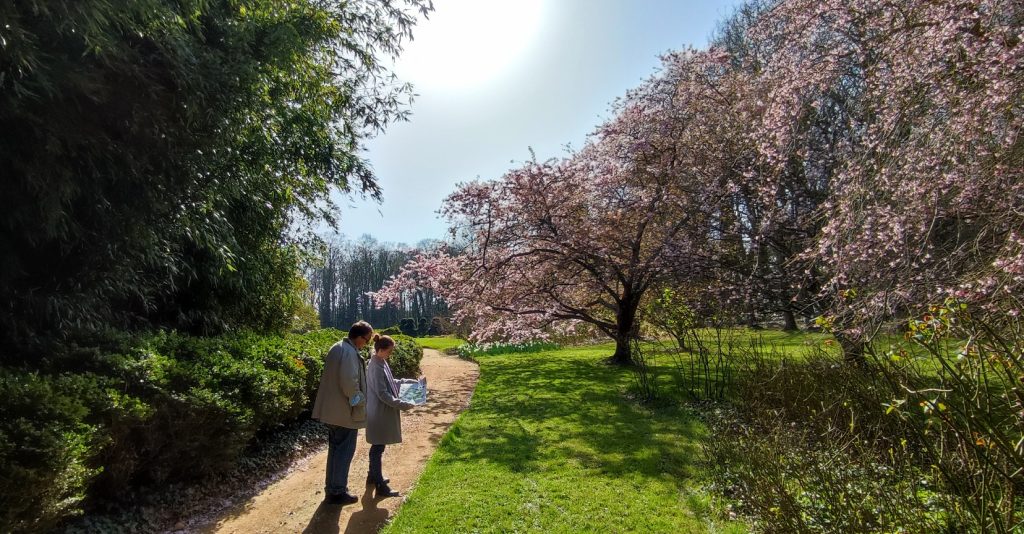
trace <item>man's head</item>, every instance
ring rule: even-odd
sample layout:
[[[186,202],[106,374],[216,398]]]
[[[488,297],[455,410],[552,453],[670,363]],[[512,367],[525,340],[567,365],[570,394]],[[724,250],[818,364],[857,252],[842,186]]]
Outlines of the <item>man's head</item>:
[[[360,350],[369,343],[373,335],[373,329],[371,325],[364,321],[359,321],[352,325],[349,331],[348,337],[356,348]]]

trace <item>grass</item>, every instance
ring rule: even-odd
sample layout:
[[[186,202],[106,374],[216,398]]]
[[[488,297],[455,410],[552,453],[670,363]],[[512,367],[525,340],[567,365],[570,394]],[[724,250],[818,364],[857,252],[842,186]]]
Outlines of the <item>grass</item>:
[[[417,337],[413,339],[423,347],[438,350],[443,352],[449,349],[453,349],[465,343],[465,341],[453,336],[430,336],[428,337]]]
[[[465,411],[441,441],[417,485],[386,532],[747,532],[745,523],[721,521],[717,502],[699,488],[706,481],[699,465],[699,441],[707,431],[691,412],[676,405],[652,409],[631,403],[626,393],[632,381],[632,372],[599,363],[613,352],[612,344],[525,354],[479,355],[481,375],[469,410]]]

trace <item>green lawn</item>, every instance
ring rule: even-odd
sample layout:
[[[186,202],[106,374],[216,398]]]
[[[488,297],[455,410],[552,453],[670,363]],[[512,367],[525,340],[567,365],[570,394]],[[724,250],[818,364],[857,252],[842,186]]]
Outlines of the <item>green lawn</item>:
[[[699,442],[706,428],[684,408],[666,407],[653,411],[630,402],[624,394],[632,382],[632,372],[599,363],[613,352],[612,344],[528,354],[480,355],[481,376],[470,407],[445,435],[417,485],[386,532],[747,532],[746,524],[722,522],[711,498],[699,488],[704,481],[699,464]]]
[[[455,348],[467,342],[454,336],[453,336],[432,336],[428,337],[418,337],[414,338],[422,347],[444,351],[448,349]]]

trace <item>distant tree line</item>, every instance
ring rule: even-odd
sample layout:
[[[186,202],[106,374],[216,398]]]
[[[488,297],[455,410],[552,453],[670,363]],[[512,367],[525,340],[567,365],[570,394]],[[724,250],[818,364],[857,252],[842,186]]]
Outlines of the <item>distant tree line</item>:
[[[398,244],[381,243],[368,235],[354,241],[344,240],[328,244],[321,262],[307,269],[306,274],[309,284],[307,297],[318,313],[322,326],[346,329],[357,320],[366,320],[379,329],[397,325],[405,334],[422,335],[447,333],[451,330],[447,320],[449,313],[447,305],[431,288],[420,288],[405,293],[400,301],[378,308],[369,293],[378,289],[399,272],[402,266],[422,251],[434,249],[443,245],[425,240],[414,247]]]

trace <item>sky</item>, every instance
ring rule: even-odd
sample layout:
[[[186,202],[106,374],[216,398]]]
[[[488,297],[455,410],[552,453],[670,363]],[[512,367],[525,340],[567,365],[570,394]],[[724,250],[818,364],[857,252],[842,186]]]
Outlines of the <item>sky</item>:
[[[462,182],[494,179],[529,160],[531,147],[539,161],[567,155],[567,147],[580,148],[589,134],[610,117],[610,103],[655,73],[662,53],[687,47],[704,48],[719,22],[731,14],[739,0],[434,0],[435,11],[414,29],[414,37],[393,67],[400,80],[413,83],[415,95],[409,121],[391,124],[384,133],[368,141],[366,155],[384,192],[382,202],[338,196],[334,197],[341,210],[339,232],[350,239],[369,234],[380,242],[414,244],[425,239],[445,239],[448,224],[437,213],[445,198]]]

